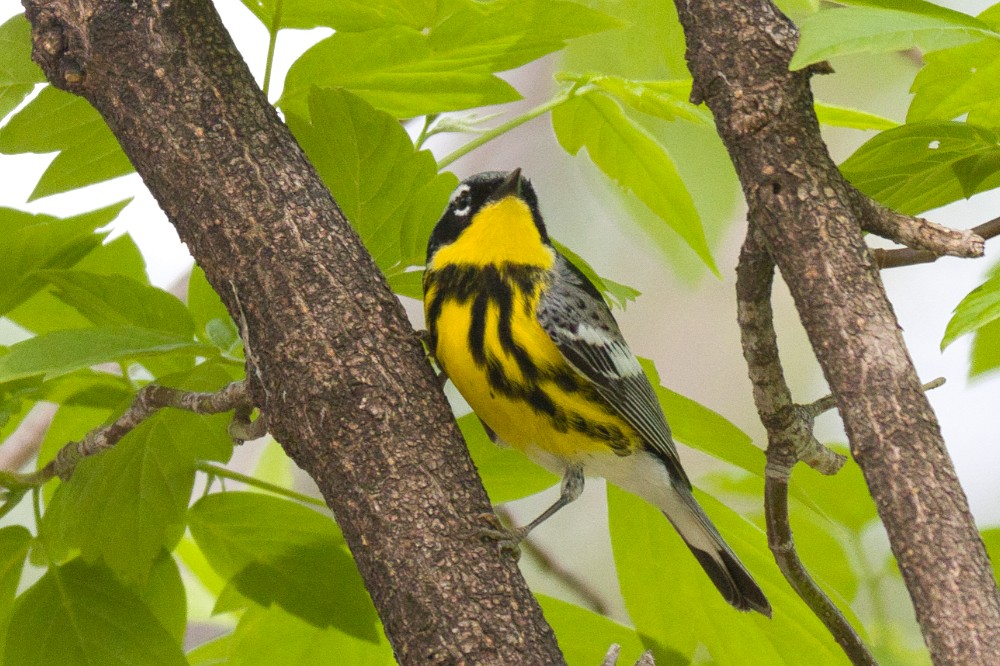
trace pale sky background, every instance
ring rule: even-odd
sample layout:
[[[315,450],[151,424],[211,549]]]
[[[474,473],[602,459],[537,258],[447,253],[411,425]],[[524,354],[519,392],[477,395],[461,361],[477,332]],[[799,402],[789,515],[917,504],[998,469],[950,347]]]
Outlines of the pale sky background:
[[[580,215],[624,214],[596,200],[586,158],[566,158],[553,165],[551,154],[559,154],[546,117],[521,127],[500,143],[481,149],[450,167],[461,177],[486,169],[505,169],[521,165],[536,184],[552,235],[570,245],[607,276],[640,289],[643,296],[618,317],[637,354],[654,358],[666,385],[717,410],[762,442],[763,431],[756,418],[735,322],[734,267],[744,228],[742,209],[715,255],[724,279],[706,277],[693,286],[677,282],[641,235],[608,238],[614,227],[574,238],[572,220]],[[966,380],[970,337],[962,338],[942,353],[938,346],[952,309],[968,292],[982,282],[984,273],[1000,254],[1000,239],[988,243],[986,260],[941,259],[937,264],[886,271],[885,281],[922,380],[945,376],[947,385],[930,393],[950,450],[978,521],[984,526],[1000,524],[1000,430],[997,425],[1000,372],[970,383]],[[131,233],[146,257],[152,282],[167,288],[188,271],[192,260],[162,213],[135,174],[73,192],[24,203],[52,155],[0,156],[0,205],[63,216],[96,208],[129,196],[137,197],[114,224],[114,234]],[[905,93],[916,67],[898,63],[900,76],[890,81],[862,57],[835,61],[834,65],[845,75],[815,78],[821,100],[856,106],[901,120],[905,112]],[[782,285],[776,302],[779,338],[794,396],[801,403],[823,396],[825,386]],[[236,0],[218,0],[217,5],[257,79],[263,76],[267,33]],[[925,214],[933,221],[959,228],[973,227],[1000,214],[1000,196],[995,191]],[[276,98],[287,66],[309,45],[328,32],[285,31],[279,36],[272,93]],[[516,72],[510,77],[526,97],[544,97],[550,89],[550,61]],[[867,137],[860,132],[841,130],[827,134],[835,158],[842,160]],[[838,417],[829,412],[817,422],[820,440],[843,440]],[[983,10],[989,2],[941,2],[971,14]],[[0,22],[22,9],[16,0],[0,0]],[[880,76],[859,100],[858,84],[868,76]],[[430,143],[440,157],[460,140]],[[698,466],[698,457],[685,450],[681,455]]]

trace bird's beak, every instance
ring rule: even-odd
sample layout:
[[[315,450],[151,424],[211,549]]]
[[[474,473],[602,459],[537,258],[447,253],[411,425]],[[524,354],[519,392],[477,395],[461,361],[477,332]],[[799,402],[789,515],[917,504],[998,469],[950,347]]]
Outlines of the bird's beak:
[[[498,187],[491,198],[497,202],[511,195],[521,197],[522,184],[521,169],[516,167]]]

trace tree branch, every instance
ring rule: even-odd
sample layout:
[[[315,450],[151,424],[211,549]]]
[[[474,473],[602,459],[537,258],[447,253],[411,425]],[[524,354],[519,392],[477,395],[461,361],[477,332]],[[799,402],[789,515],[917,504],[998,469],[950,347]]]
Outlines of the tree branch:
[[[687,60],[694,79],[693,97],[706,100],[734,164],[748,202],[750,223],[761,233],[763,243],[787,283],[818,360],[837,403],[855,460],[859,463],[888,534],[932,659],[939,664],[1000,663],[1000,597],[984,548],[931,409],[904,344],[898,325],[861,232],[865,211],[827,153],[814,112],[808,72],[787,69],[798,40],[794,26],[767,0],[688,0],[676,4],[688,45]]]
[[[975,230],[958,230],[943,226],[923,218],[902,214],[881,205],[851,187],[850,193],[852,204],[858,212],[863,230],[906,246],[913,251],[924,251],[938,256],[947,255],[968,258],[982,256],[984,251],[984,238]]]
[[[884,269],[927,263],[932,263],[947,253],[938,252],[931,250],[908,247],[904,248],[885,249],[877,248],[872,250],[873,256],[879,268]],[[984,241],[997,237],[1000,233],[1000,216],[964,232],[971,236],[980,238]],[[980,256],[978,255],[953,255],[957,256]]]
[[[768,432],[767,461],[765,480],[765,513],[769,547],[782,573],[799,596],[824,624],[854,664],[875,664],[874,659],[860,637],[834,603],[812,579],[796,552],[788,512],[788,486],[793,467],[801,459],[825,474],[833,474],[844,464],[844,458],[819,444],[812,432],[812,415],[793,404],[780,362],[770,302],[774,271],[774,265],[763,246],[759,235],[751,223],[738,263],[736,284],[738,316],[744,353],[753,385],[757,410]]]
[[[400,304],[296,142],[256,84],[208,0],[124,3],[117,0],[24,0],[33,29],[34,57],[53,84],[83,96],[98,110],[244,333],[249,393],[268,418],[268,428],[298,465],[313,477],[336,517],[401,664],[485,663],[489,664],[563,664],[555,639],[515,565],[480,538],[477,516],[491,509],[443,395]]]

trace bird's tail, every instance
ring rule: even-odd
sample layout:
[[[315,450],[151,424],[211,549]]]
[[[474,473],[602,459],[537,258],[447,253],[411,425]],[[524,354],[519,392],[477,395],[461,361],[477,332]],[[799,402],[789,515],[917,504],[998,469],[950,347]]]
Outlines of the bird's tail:
[[[771,618],[772,609],[763,592],[712,523],[689,489],[678,484],[672,484],[670,498],[660,507],[727,602],[739,610],[746,611],[755,610]]]

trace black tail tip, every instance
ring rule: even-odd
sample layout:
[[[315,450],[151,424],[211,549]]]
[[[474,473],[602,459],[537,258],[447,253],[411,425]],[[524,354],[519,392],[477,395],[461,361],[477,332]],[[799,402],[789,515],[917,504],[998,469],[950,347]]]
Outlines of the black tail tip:
[[[755,611],[769,618],[772,618],[772,608],[760,587],[737,559],[730,553],[723,550],[710,554],[689,545],[690,549],[726,601],[738,610],[746,612]]]

